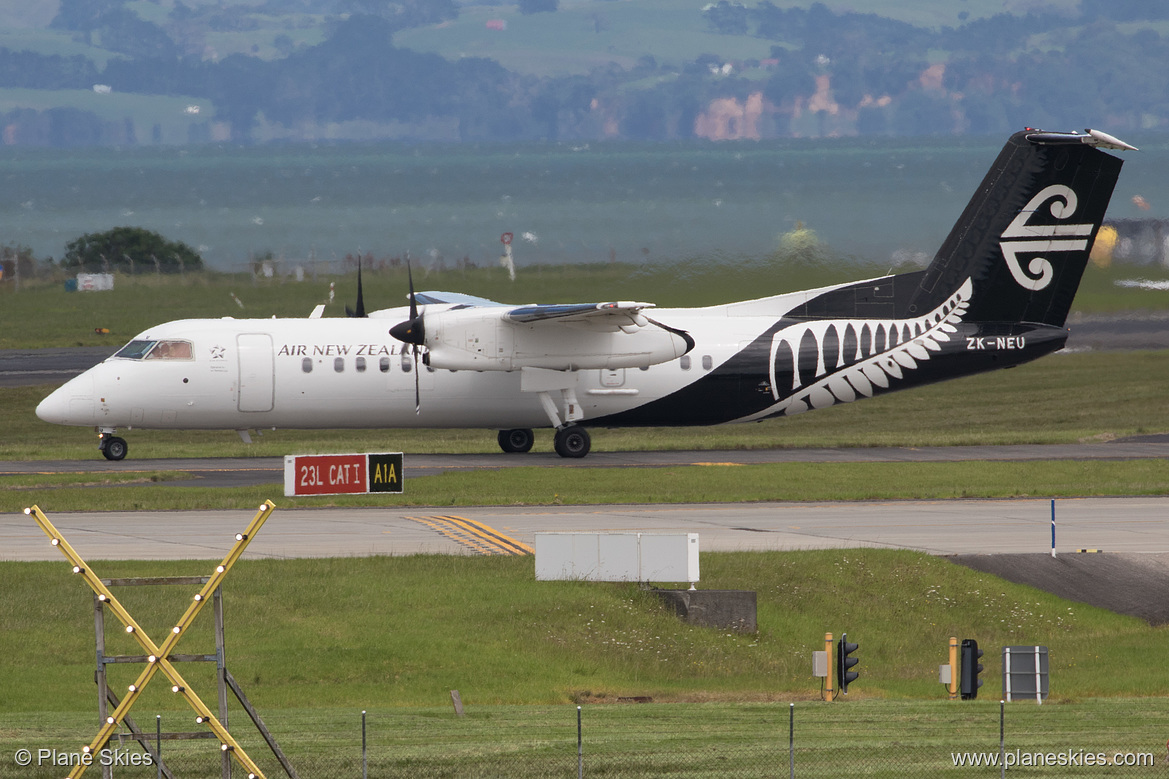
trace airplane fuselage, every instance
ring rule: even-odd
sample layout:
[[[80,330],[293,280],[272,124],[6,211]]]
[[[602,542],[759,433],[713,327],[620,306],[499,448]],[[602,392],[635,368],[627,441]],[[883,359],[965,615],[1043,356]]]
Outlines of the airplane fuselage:
[[[386,312],[386,319],[227,319],[174,321],[147,330],[134,341],[189,343],[189,353],[170,360],[112,357],[57,390],[37,409],[41,417],[61,424],[107,428],[184,429],[478,427],[501,429],[551,427],[537,393],[523,390],[524,371],[454,370],[419,365],[410,348],[387,334],[396,312]],[[581,424],[630,426],[705,425],[756,420],[868,397],[885,391],[1021,363],[1062,347],[1067,330],[1046,325],[967,323],[958,319],[949,325],[913,320],[822,320],[802,322],[754,312],[743,303],[700,309],[658,309],[654,316],[690,333],[696,344],[688,354],[668,362],[640,367],[557,372],[573,385]],[[768,298],[757,306],[783,312],[791,303]],[[415,411],[416,380],[423,401]]]

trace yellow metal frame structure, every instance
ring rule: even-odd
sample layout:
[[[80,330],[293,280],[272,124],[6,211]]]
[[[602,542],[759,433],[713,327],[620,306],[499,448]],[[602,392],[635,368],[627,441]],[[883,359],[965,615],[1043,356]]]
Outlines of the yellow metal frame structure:
[[[834,657],[833,633],[826,633],[824,638],[827,663],[827,670],[825,694],[825,700],[829,702],[835,700],[834,689],[835,672]]]
[[[146,666],[113,713],[109,716],[91,743],[83,748],[83,753],[95,756],[104,747],[147,685],[159,670],[171,681],[173,691],[183,696],[197,715],[197,722],[207,725],[220,741],[222,751],[229,752],[248,773],[249,779],[264,779],[264,774],[187,683],[168,658],[182,636],[276,506],[270,501],[265,501],[243,533],[236,534],[236,542],[193,600],[161,646],[154,642],[36,505],[25,509],[25,514],[32,515],[40,527],[73,566],[73,572],[81,576],[103,603],[109,607],[123,624],[130,635],[148,655]],[[72,779],[80,777],[87,767],[83,761],[68,776]]]
[[[950,637],[949,642],[949,650],[950,682],[947,688],[950,700],[958,700],[959,673],[958,655],[959,647],[958,637]]]

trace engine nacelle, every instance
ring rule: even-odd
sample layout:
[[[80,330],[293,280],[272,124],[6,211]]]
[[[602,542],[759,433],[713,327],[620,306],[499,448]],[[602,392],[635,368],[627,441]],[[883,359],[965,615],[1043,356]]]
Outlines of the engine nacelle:
[[[510,371],[525,368],[542,368],[556,370],[639,368],[670,361],[686,353],[694,345],[684,334],[647,322],[645,326],[617,328],[584,321],[521,324],[505,321],[499,310],[466,309],[426,315],[427,362],[432,367],[441,369]]]

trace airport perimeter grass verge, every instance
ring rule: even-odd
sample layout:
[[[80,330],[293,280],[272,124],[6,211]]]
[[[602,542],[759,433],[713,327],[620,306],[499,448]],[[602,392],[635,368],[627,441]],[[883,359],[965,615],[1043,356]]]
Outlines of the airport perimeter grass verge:
[[[100,485],[102,475],[87,475],[88,485],[56,484],[56,476],[0,476],[0,511],[17,512],[34,502],[49,512],[86,511],[142,511],[227,509],[256,505],[269,498],[280,508],[347,506],[398,507],[417,506],[526,505],[559,505],[866,500],[1164,495],[1169,492],[1169,460],[1150,459],[1127,461],[1057,461],[925,463],[783,463],[752,465],[675,466],[651,468],[558,468],[536,467],[459,471],[414,478],[407,477],[404,494],[284,498],[281,484],[241,487],[170,486],[170,481],[155,486]]]
[[[1013,584],[924,554],[905,551],[858,549],[804,552],[710,553],[703,557],[703,587],[756,590],[760,631],[750,636],[691,626],[666,611],[651,593],[634,585],[534,581],[532,558],[426,556],[304,560],[241,560],[224,583],[228,666],[303,776],[343,777],[360,771],[361,712],[367,710],[371,776],[463,775],[459,770],[509,776],[570,775],[576,768],[576,706],[581,705],[586,759],[592,774],[615,760],[624,776],[709,776],[741,765],[746,776],[786,763],[789,705],[795,704],[798,775],[837,776],[842,762],[873,776],[936,775],[956,750],[998,751],[999,645],[1049,646],[1053,695],[1042,707],[1020,702],[1007,707],[1007,748],[1151,751],[1162,743],[1169,712],[1165,699],[1140,698],[1169,684],[1169,668],[1157,660],[1166,629]],[[19,748],[77,751],[96,732],[92,596],[62,562],[0,563],[6,597],[0,600],[0,746],[0,776],[50,776],[13,768],[12,757]],[[983,694],[974,702],[949,702],[936,677],[950,636],[976,637],[986,650]],[[811,652],[822,648],[826,630],[860,643],[860,676],[845,699],[823,704],[818,680],[811,676]],[[189,601],[191,587],[115,588],[132,614],[151,635],[163,635]],[[191,730],[192,712],[157,679],[131,712],[147,731],[159,715],[164,730]],[[215,562],[89,562],[101,577],[206,574]],[[175,763],[210,777],[218,764],[214,743],[167,743],[164,750]],[[232,705],[232,732],[264,767],[276,765],[241,711]],[[184,664],[186,681],[214,708],[214,664]],[[177,649],[184,652],[214,651],[209,613],[201,615]],[[107,620],[108,653],[138,653],[116,622]],[[113,689],[124,689],[140,668],[123,664],[108,667]],[[468,715],[459,720],[449,704],[449,690],[459,690]],[[632,697],[652,698],[651,704],[615,705]]]
[[[998,754],[1000,701],[985,696],[975,701],[860,699],[827,704],[816,700],[734,703],[583,705],[580,712],[582,748],[578,756],[577,705],[469,705],[462,719],[449,706],[279,709],[261,713],[301,777],[342,779],[362,776],[362,711],[366,713],[368,775],[382,779],[464,776],[575,777],[580,763],[586,776],[695,778],[786,776],[792,757],[798,777],[838,778],[846,765],[848,774],[887,779],[936,777],[955,770],[955,754]],[[1163,763],[1163,737],[1169,718],[1167,699],[1149,697],[1010,704],[1005,709],[1005,752],[1075,755],[1140,756],[1153,762],[1106,768],[1012,768],[1008,775],[1081,777],[1141,775],[1140,768]],[[0,757],[9,758],[18,748],[76,750],[94,732],[93,714],[48,712],[33,715],[0,713]],[[216,742],[167,742],[163,744],[164,758],[178,777],[218,777]],[[269,778],[285,776],[246,719],[231,731]],[[22,769],[10,774],[0,765],[0,777],[57,779],[61,771]],[[183,727],[182,714],[163,714],[161,728]],[[120,770],[115,776],[153,776],[152,769]],[[958,775],[991,775],[991,768],[957,770]],[[789,754],[789,732],[794,738],[794,755]],[[137,753],[137,745],[122,748]]]
[[[679,622],[650,592],[631,584],[534,581],[533,557],[418,556],[239,561],[224,584],[228,667],[259,709],[440,706],[456,688],[469,706],[614,702],[621,696],[649,696],[659,702],[754,702],[818,699],[820,683],[811,676],[811,651],[823,649],[823,634],[845,632],[861,645],[860,681],[850,689],[849,701],[876,698],[931,700],[940,696],[936,667],[945,661],[949,636],[974,637],[986,648],[987,695],[996,696],[999,665],[994,646],[1042,644],[1051,647],[1051,671],[1056,699],[1138,695],[1169,686],[1169,666],[1156,660],[1166,629],[1019,585],[921,553],[895,550],[855,549],[793,552],[704,553],[701,586],[707,589],[748,589],[757,592],[759,633],[743,635]],[[90,712],[94,706],[93,596],[63,559],[59,562],[0,562],[6,597],[0,600],[0,678],[0,712]],[[117,588],[116,593],[148,634],[163,636],[189,603],[192,587]],[[101,577],[207,574],[215,562],[88,561]],[[210,609],[182,640],[178,652],[214,652]],[[144,693],[141,711],[186,712],[185,704],[160,683]],[[182,670],[194,690],[213,690],[214,664],[186,664]],[[138,654],[141,650],[108,617],[108,654]],[[123,689],[142,669],[122,664],[109,669],[114,690]]]

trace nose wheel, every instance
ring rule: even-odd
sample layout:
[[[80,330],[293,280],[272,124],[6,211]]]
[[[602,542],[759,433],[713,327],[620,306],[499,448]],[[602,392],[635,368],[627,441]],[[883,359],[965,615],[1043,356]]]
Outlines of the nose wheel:
[[[116,461],[124,460],[128,451],[128,446],[125,440],[121,437],[110,435],[102,435],[99,449],[107,460]]]

